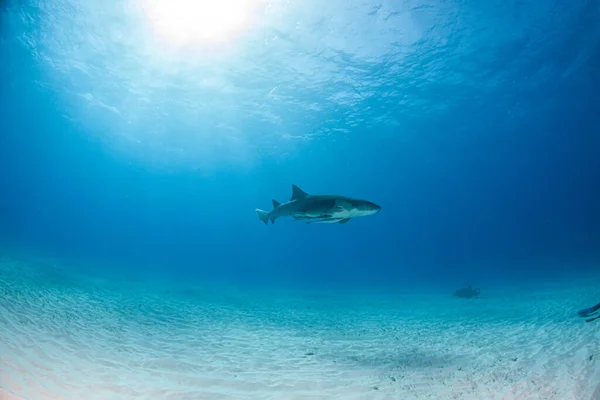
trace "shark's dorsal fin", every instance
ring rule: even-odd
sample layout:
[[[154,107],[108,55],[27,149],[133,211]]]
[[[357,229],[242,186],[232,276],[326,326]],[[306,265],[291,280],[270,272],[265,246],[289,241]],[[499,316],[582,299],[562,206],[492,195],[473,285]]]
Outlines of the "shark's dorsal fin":
[[[307,197],[309,195],[297,186],[293,184],[292,187],[292,192],[291,201],[296,200]]]
[[[272,202],[273,204],[273,208],[275,209],[277,208],[282,204],[276,200],[273,199]]]

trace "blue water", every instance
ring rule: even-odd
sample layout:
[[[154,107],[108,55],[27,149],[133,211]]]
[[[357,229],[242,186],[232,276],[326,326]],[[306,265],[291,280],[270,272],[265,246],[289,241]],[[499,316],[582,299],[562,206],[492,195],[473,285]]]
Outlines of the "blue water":
[[[3,7],[1,59],[2,237],[9,243],[29,246],[47,254],[174,271],[208,277],[224,275],[237,280],[400,282],[414,278],[471,280],[508,279],[559,273],[574,264],[594,269],[600,247],[600,182],[599,8],[597,2],[451,2],[424,4],[405,2],[332,2],[324,10],[315,2],[264,4],[256,24],[223,48],[160,47],[132,3],[101,5],[96,2],[49,1],[44,3],[7,1]],[[375,217],[358,219],[344,226],[306,226],[285,221],[266,227],[258,222],[253,208],[270,208],[271,199],[288,200],[293,182],[310,193],[341,194],[373,200],[385,209]]]
[[[598,275],[600,253],[600,2],[580,0],[510,1],[273,0],[239,1],[219,15],[184,0],[159,9],[156,1],[1,0],[0,8],[0,245],[4,256],[25,260],[40,257],[63,265],[68,270],[116,278],[153,276],[184,284],[259,286],[267,288],[357,288],[375,292],[418,288],[426,293],[441,285],[445,293],[470,283],[484,288],[559,282],[567,277]],[[292,183],[313,194],[338,194],[370,200],[382,206],[382,212],[342,224],[306,224],[284,217],[265,227],[257,218],[254,208],[271,209],[271,200],[288,201]],[[232,14],[248,7],[246,21],[222,35]],[[574,302],[573,307],[588,306],[600,299],[600,292]]]

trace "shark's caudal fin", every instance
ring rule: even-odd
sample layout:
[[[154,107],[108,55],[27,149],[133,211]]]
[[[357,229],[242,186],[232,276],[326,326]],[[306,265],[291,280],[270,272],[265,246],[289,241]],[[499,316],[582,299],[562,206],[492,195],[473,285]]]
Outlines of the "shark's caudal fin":
[[[293,184],[292,187],[292,192],[291,201],[300,199],[308,196],[309,195],[297,186],[298,185]]]
[[[256,214],[263,223],[268,224],[269,220],[269,212],[264,211],[259,209],[255,209]]]

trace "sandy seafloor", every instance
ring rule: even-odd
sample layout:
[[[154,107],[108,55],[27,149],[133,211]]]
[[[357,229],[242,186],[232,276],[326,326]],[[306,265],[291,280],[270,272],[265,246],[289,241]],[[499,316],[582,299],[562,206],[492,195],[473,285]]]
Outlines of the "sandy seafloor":
[[[157,283],[134,279],[122,280],[74,274],[60,268],[25,263],[6,258],[0,260],[0,400],[89,399],[469,399],[600,399],[600,323],[584,323],[575,312],[600,300],[599,280],[489,289],[482,300],[459,300],[440,290],[389,293],[311,292]]]

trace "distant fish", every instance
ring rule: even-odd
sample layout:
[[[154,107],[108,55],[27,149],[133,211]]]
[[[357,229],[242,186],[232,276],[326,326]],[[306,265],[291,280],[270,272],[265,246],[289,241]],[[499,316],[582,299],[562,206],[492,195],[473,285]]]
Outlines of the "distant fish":
[[[464,298],[470,298],[479,297],[480,293],[480,289],[474,289],[470,286],[466,287],[468,288],[464,288],[456,290],[454,294],[455,297]]]
[[[595,320],[600,319],[600,315],[594,316],[593,315],[600,310],[600,303],[598,303],[598,304],[592,307],[578,311],[578,315],[582,317],[593,317],[585,320],[587,321],[585,322],[590,322]]]
[[[310,195],[305,192],[295,185],[292,185],[292,195],[290,201],[283,203],[273,200],[273,209],[269,212],[258,209],[254,210],[263,223],[268,224],[269,220],[274,223],[277,218],[290,216],[297,220],[304,220],[308,223],[338,223],[345,224],[352,218],[372,215],[378,213],[381,209],[381,207],[369,201],[334,195]]]

